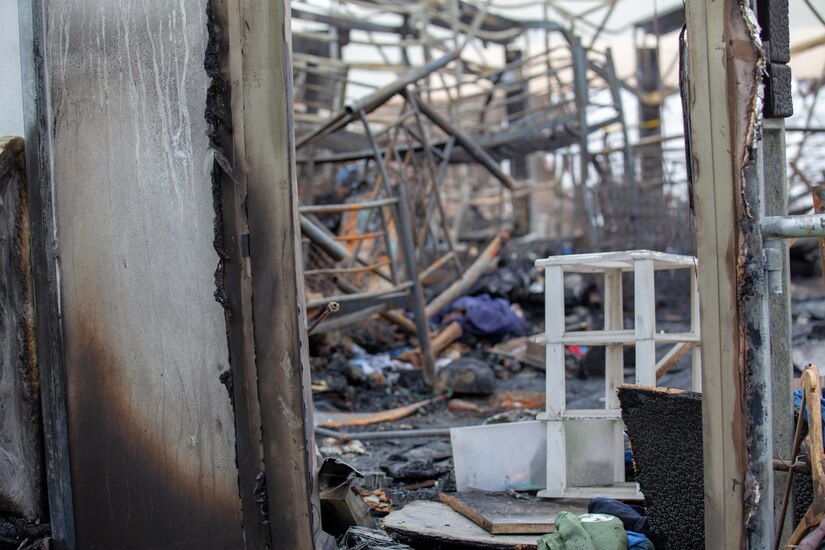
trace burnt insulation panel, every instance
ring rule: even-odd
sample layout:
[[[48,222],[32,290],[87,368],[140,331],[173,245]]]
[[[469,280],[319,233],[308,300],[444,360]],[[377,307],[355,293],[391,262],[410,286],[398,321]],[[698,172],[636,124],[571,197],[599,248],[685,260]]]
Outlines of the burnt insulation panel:
[[[795,473],[793,483],[794,492],[793,497],[794,525],[797,525],[802,519],[813,501],[813,485],[811,475],[806,473]]]
[[[761,39],[769,43],[770,62],[786,64],[790,62],[791,55],[790,48],[789,9],[789,0],[757,0],[757,11],[759,23],[761,27]]]
[[[656,541],[656,549],[693,550],[704,547],[703,465],[701,393],[631,385],[621,385],[618,391],[623,420],[633,450],[636,478],[645,497],[645,506]]]

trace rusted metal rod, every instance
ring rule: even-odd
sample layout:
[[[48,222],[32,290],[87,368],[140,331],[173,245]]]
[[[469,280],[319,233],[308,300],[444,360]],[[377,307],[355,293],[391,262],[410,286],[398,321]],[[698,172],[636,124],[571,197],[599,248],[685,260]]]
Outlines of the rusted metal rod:
[[[779,459],[774,459],[773,463],[773,467],[775,471],[810,474],[810,466],[801,454],[794,463],[787,463],[786,461]]]
[[[362,240],[371,240],[386,235],[386,232],[382,231],[378,231],[376,232],[370,232],[358,234],[344,235],[333,237],[335,241],[344,242],[348,242]]]
[[[388,258],[374,263],[356,267],[344,268],[346,267],[335,268],[319,269],[305,270],[305,276],[330,275],[351,273],[350,274],[369,272],[367,271],[375,271],[379,268],[389,264]]]
[[[457,254],[453,251],[450,251],[440,258],[436,260],[429,266],[420,273],[420,277],[422,281],[426,281],[431,275],[441,268],[454,258]]]
[[[340,309],[340,304],[332,300],[327,306],[323,312],[319,315],[307,329],[307,335],[311,334],[313,331],[321,322],[332,314],[338,312]]]

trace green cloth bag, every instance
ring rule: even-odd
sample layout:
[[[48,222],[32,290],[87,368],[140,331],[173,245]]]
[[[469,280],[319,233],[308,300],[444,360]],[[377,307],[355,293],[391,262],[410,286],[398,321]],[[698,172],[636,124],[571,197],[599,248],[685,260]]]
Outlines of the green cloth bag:
[[[538,550],[627,550],[628,539],[621,520],[613,516],[602,514],[584,514],[578,517],[568,512],[560,512],[557,516],[555,522],[556,532],[541,537],[538,541]]]

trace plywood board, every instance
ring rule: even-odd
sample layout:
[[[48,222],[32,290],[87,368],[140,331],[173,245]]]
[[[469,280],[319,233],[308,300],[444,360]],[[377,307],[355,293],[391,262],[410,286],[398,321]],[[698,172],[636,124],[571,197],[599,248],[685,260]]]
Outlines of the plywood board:
[[[445,504],[437,502],[423,501],[415,501],[396,511],[389,514],[383,521],[383,528],[405,539],[433,544],[455,545],[480,549],[499,550],[532,550],[537,548],[538,535],[496,535],[489,533]]]
[[[441,500],[455,510],[492,534],[531,534],[540,535],[550,533],[555,530],[554,522],[557,514],[562,511],[580,514],[587,512],[587,499],[560,499],[548,500],[531,497],[517,499],[505,493],[477,492],[466,493],[444,493],[440,495]]]

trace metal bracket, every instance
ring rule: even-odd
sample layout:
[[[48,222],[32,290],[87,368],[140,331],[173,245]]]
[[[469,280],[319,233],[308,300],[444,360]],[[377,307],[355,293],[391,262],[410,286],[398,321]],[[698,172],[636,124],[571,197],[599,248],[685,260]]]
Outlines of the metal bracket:
[[[783,257],[783,249],[779,240],[775,239],[768,239],[764,241],[763,254],[763,262],[764,268],[767,273],[767,280],[770,294],[782,295],[783,291],[782,279]]]

